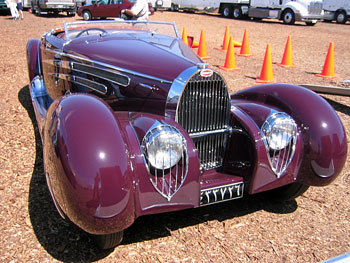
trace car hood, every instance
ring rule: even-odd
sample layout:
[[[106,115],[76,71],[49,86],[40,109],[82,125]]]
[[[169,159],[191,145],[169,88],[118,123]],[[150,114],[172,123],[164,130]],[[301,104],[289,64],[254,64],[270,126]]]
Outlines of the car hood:
[[[148,33],[129,34],[127,33],[120,34],[93,35],[81,37],[71,40],[68,44],[64,46],[64,51],[70,54],[94,61],[100,62],[120,68],[170,81],[174,80],[177,76],[187,68],[202,62],[198,56],[187,46],[179,39],[167,36]]]

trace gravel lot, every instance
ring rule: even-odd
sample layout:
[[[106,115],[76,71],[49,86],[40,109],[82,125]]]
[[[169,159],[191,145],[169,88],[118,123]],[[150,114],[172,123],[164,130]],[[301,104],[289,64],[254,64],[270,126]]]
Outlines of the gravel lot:
[[[261,196],[247,196],[242,199],[213,206],[173,213],[141,217],[126,231],[123,243],[114,250],[101,251],[95,248],[89,236],[61,220],[52,203],[45,183],[42,159],[42,148],[29,96],[25,49],[27,41],[32,38],[40,38],[43,33],[54,27],[61,26],[63,21],[81,21],[81,17],[38,17],[26,12],[24,21],[12,21],[9,16],[0,15],[0,74],[0,168],[0,262],[88,262],[92,261],[111,262],[319,262],[350,251],[350,157],[341,176],[331,185],[323,188],[313,187],[296,200],[283,203],[273,202]],[[205,30],[208,55],[213,58],[207,62],[214,67],[224,64],[225,54],[216,50],[222,43],[226,24],[230,27],[231,34],[237,42],[242,40],[244,29],[248,29],[252,58],[236,57],[236,64],[242,71],[222,72],[232,92],[255,85],[255,79],[260,73],[267,43],[271,44],[273,63],[280,63],[288,35],[292,35],[293,61],[298,67],[291,69],[284,69],[273,65],[274,79],[279,82],[299,84],[303,83],[349,87],[350,71],[350,24],[320,23],[311,28],[299,22],[294,26],[287,26],[275,20],[251,21],[240,21],[222,18],[216,15],[162,12],[157,11],[151,20],[176,21],[181,35],[183,26],[198,42],[201,28]],[[350,138],[350,97],[324,95],[344,122],[349,142]],[[334,80],[318,78],[313,73],[321,73],[330,41],[335,44],[335,72],[341,76]]]

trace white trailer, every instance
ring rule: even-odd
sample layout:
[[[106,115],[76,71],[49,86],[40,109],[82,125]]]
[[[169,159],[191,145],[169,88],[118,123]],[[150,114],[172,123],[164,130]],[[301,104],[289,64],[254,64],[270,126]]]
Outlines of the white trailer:
[[[322,0],[193,0],[189,1],[179,0],[173,0],[172,3],[174,9],[187,9],[211,11],[217,9],[220,14],[225,17],[232,17],[236,19],[241,19],[247,17],[258,19],[269,18],[280,19],[286,24],[293,24],[297,21],[304,21],[308,25],[315,25],[317,21],[323,19]]]
[[[324,20],[327,21],[331,21],[335,20],[337,23],[342,24],[346,23],[346,21],[350,20],[350,0],[323,0]]]

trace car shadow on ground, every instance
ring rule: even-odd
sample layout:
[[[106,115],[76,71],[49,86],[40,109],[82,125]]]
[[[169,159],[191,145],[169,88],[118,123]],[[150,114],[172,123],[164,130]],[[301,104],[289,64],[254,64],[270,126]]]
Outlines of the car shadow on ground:
[[[105,258],[114,250],[101,250],[96,247],[89,235],[78,228],[71,223],[67,222],[60,217],[51,199],[50,194],[45,181],[41,141],[30,97],[29,86],[25,86],[18,92],[18,98],[20,102],[26,110],[32,122],[36,143],[35,162],[29,189],[28,206],[29,213],[34,232],[41,246],[55,259],[66,262],[90,262]],[[216,220],[222,222],[228,219],[238,218],[244,215],[253,213],[260,210],[264,210],[273,213],[283,214],[294,212],[297,208],[297,203],[295,200],[283,202],[273,201],[268,199],[263,195],[246,196],[241,199],[205,207],[155,215],[149,215],[138,218],[132,226],[125,230],[124,239],[121,245],[125,245],[170,236],[172,231],[207,222]]]
[[[342,113],[347,115],[350,116],[350,105],[345,105],[331,99],[324,97],[323,98],[337,111],[342,112]]]

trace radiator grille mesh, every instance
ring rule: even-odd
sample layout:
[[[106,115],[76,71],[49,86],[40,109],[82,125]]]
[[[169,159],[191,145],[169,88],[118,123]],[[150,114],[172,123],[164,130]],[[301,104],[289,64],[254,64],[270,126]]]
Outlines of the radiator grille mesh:
[[[209,169],[221,166],[223,161],[225,148],[228,137],[230,102],[226,84],[220,75],[214,72],[211,77],[203,77],[198,73],[192,76],[188,82],[182,94],[177,111],[177,122],[182,125],[193,139],[201,161],[201,167],[204,169]]]

